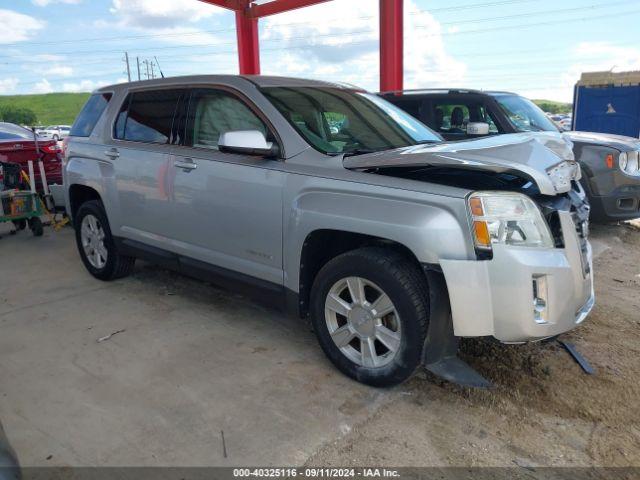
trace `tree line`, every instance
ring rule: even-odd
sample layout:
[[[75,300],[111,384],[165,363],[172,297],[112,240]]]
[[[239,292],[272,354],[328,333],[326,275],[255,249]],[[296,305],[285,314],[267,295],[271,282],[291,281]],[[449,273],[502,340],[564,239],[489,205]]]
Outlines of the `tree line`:
[[[37,116],[31,109],[23,107],[17,107],[10,105],[6,105],[4,106],[0,106],[0,121],[22,125],[34,126],[37,122]]]

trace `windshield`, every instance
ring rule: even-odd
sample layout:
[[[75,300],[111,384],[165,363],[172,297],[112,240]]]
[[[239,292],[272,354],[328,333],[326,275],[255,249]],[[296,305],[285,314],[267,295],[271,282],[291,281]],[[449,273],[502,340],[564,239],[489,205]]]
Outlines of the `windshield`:
[[[329,154],[374,152],[424,143],[438,142],[442,141],[441,137],[423,124],[403,111],[379,97],[369,93],[329,87],[269,87],[261,89],[263,93],[310,145],[321,152]]]
[[[33,133],[29,130],[20,126],[14,124],[8,123],[0,123],[0,140],[24,139],[33,140]]]
[[[497,101],[513,126],[520,132],[526,132],[549,131],[558,132],[558,130],[551,120],[549,120],[542,110],[531,101],[523,97],[516,95],[495,95]]]

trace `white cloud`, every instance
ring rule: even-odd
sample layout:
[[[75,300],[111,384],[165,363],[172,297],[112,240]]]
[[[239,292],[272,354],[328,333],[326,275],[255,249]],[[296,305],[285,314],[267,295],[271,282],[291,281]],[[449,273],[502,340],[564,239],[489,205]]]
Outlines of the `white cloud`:
[[[15,91],[19,81],[17,78],[6,78],[0,79],[0,94],[4,95],[13,93]]]
[[[60,65],[54,65],[44,71],[44,74],[54,76],[69,77],[73,75],[73,68],[68,66]]]
[[[126,78],[119,78],[114,81],[101,80],[95,81],[87,79],[76,82],[67,82],[63,83],[61,91],[65,92],[89,92],[101,87],[108,85],[128,82]]]
[[[51,84],[48,80],[43,78],[41,81],[36,83],[33,89],[33,93],[50,93],[54,90]]]
[[[0,29],[0,44],[15,43],[29,39],[33,34],[46,26],[44,22],[33,17],[10,10],[0,9],[0,25],[3,25]]]
[[[374,90],[379,89],[379,2],[372,0],[336,0],[272,17],[265,18],[262,39],[263,73],[284,75],[288,74],[351,83]],[[452,78],[461,79],[466,71],[466,66],[446,53],[441,34],[441,26],[432,15],[417,8],[412,0],[405,2],[404,74],[406,88],[445,85]],[[272,55],[269,49],[276,50]],[[424,33],[429,35],[428,41]]]
[[[550,80],[555,81],[555,86],[549,86],[549,80],[543,83],[548,84],[537,88],[523,89],[522,94],[531,98],[541,98],[560,101],[571,102],[573,97],[573,88],[583,72],[604,71],[619,71],[640,70],[640,49],[633,47],[622,47],[606,42],[582,42],[574,47],[572,57],[567,60],[568,67],[565,71]]]
[[[36,55],[31,55],[31,59],[35,61],[50,62],[58,62],[63,61],[67,58],[65,56],[53,54],[34,54]]]
[[[187,22],[195,22],[219,13],[225,10],[197,0],[113,0],[110,11],[118,17],[123,26],[146,28],[170,28],[179,26]]]
[[[77,4],[81,2],[83,0],[32,0],[32,3],[36,5],[41,7],[45,7],[49,5],[50,4],[58,3],[71,4]]]

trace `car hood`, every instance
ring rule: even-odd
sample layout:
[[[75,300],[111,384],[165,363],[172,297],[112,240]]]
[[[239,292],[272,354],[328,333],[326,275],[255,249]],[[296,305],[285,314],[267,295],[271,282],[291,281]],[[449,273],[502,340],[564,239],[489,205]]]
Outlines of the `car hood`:
[[[580,179],[580,169],[574,159],[572,144],[569,140],[552,133],[520,133],[486,137],[472,140],[419,145],[373,153],[346,157],[343,161],[344,167],[350,169],[375,169],[428,166],[492,171],[498,173],[519,172],[537,184],[541,194],[553,195],[567,191],[571,188],[570,183],[566,185],[555,185],[548,172],[563,162],[568,162],[572,168],[571,180]]]
[[[636,138],[619,135],[593,132],[569,131],[562,134],[565,138],[567,138],[573,142],[597,145],[604,145],[612,147],[622,151],[636,150],[640,149],[640,139]]]

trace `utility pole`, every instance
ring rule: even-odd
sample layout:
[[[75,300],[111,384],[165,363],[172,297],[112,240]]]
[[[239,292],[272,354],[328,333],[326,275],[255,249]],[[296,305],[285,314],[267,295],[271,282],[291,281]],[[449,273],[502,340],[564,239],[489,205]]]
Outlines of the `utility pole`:
[[[150,79],[149,63],[148,60],[145,59],[143,62],[144,66],[145,64],[146,72],[146,78],[149,79]]]
[[[137,69],[138,81],[142,80],[141,79],[140,62],[139,57],[136,57]]]
[[[128,81],[131,82],[131,76],[129,60],[128,52],[125,52],[125,56],[124,60],[126,64],[127,71]]]
[[[164,79],[165,77],[158,60],[156,56],[154,56],[155,61],[157,66],[161,77],[162,78]]]
[[[152,60],[150,64],[151,66],[152,78],[155,79],[155,69],[154,71],[155,64]]]

